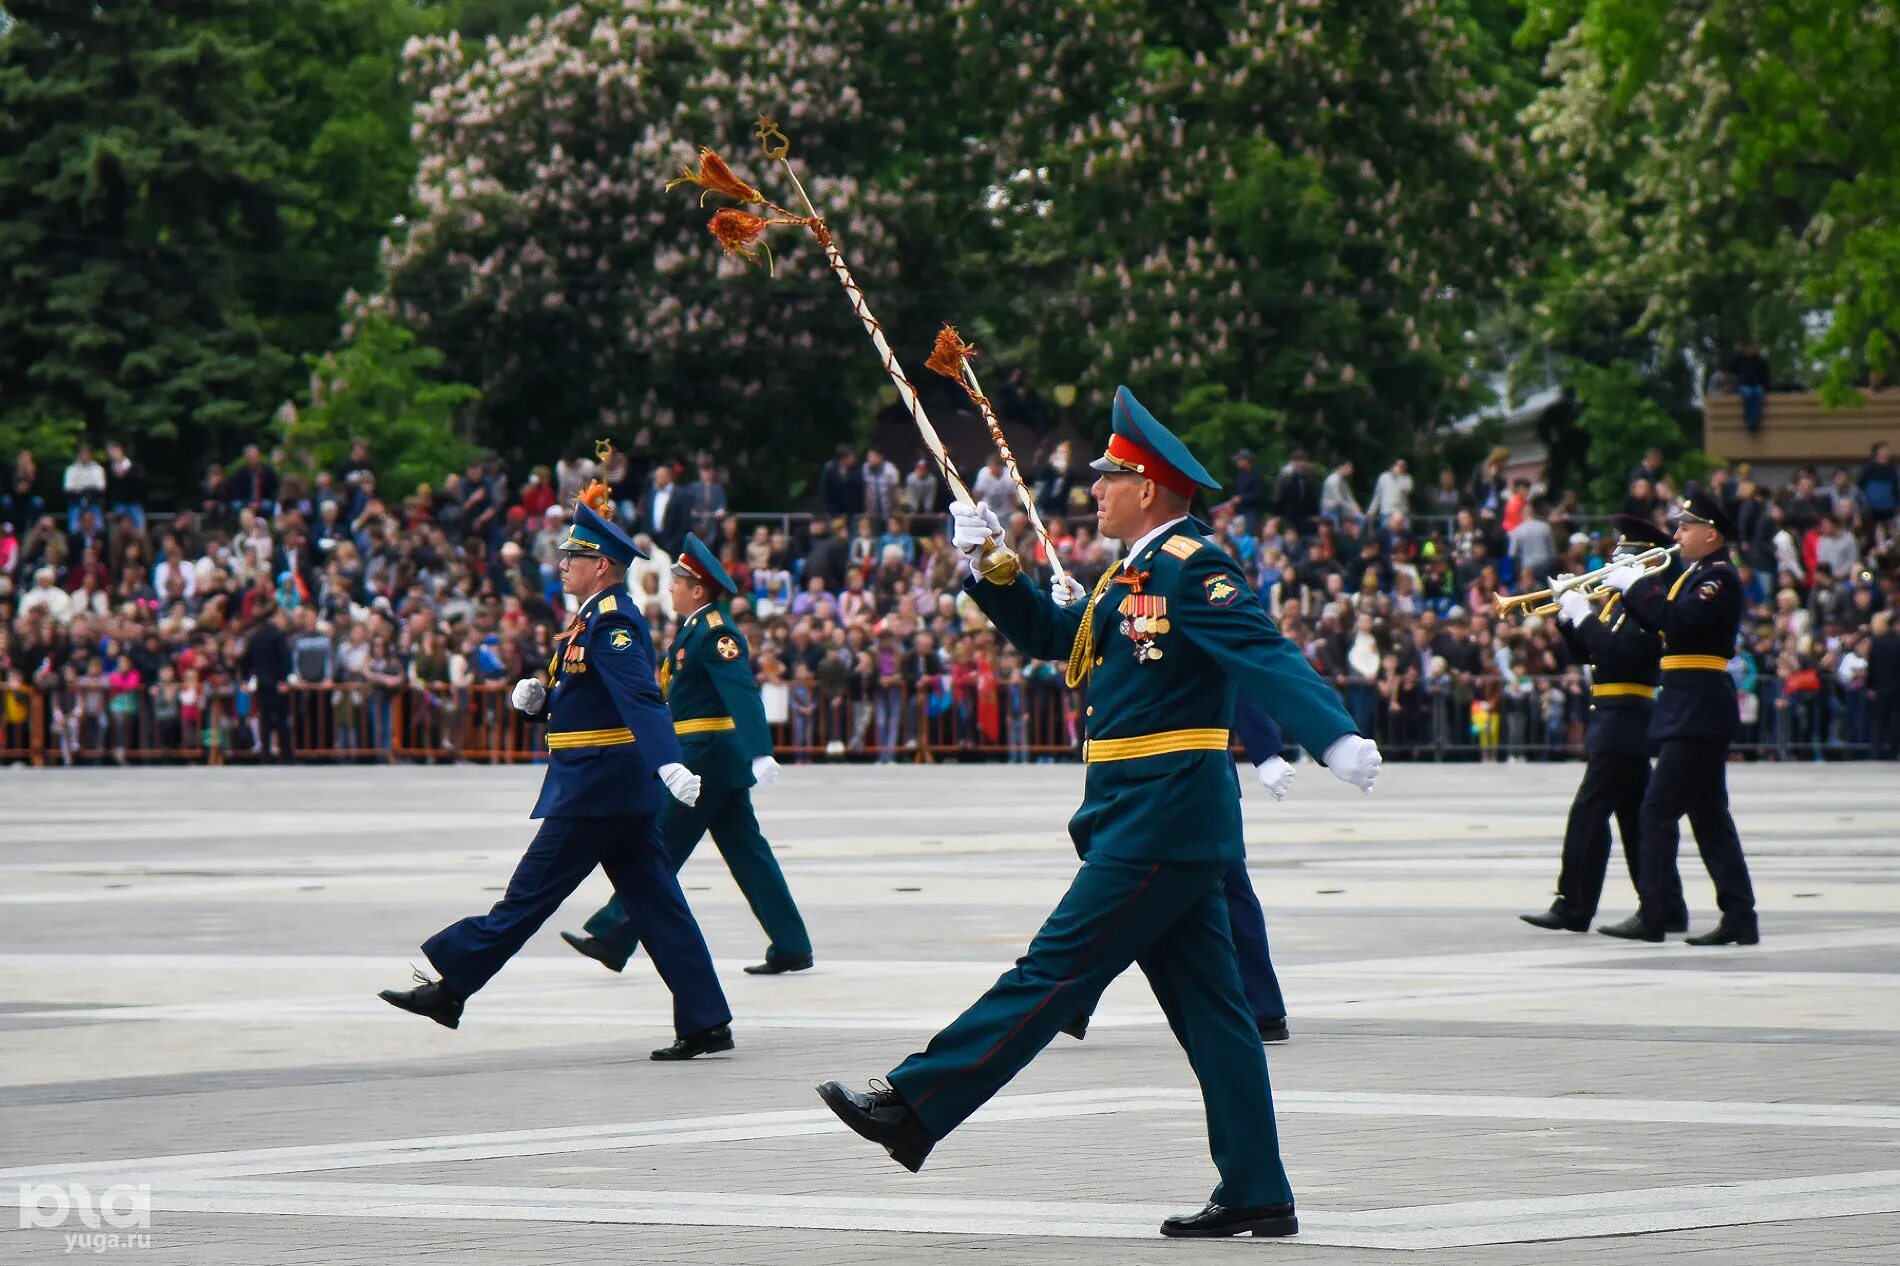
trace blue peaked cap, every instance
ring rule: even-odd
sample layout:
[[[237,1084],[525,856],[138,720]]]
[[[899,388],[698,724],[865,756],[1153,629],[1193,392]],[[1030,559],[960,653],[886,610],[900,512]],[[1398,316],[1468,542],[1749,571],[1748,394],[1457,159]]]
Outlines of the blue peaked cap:
[[[738,585],[708,547],[695,534],[688,532],[681,554],[673,569],[676,574],[684,574],[687,578],[722,590],[728,595],[737,594]]]
[[[1117,386],[1112,407],[1110,444],[1104,456],[1091,463],[1091,468],[1105,473],[1126,472],[1142,474],[1189,496],[1195,486],[1218,493],[1220,486],[1180,440],[1138,401],[1126,386]]]
[[[602,556],[622,566],[647,556],[615,523],[603,517],[584,500],[576,503],[573,520],[568,535],[559,546],[562,552]]]

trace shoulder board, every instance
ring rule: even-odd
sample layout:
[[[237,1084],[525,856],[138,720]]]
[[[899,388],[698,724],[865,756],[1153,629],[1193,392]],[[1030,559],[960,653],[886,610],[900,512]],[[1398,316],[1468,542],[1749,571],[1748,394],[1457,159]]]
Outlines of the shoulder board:
[[[719,611],[715,609],[707,613],[706,621],[709,628],[717,628],[724,627],[724,621],[722,616]]]
[[[1161,551],[1181,560],[1188,559],[1207,544],[1199,537],[1188,535],[1175,535],[1160,546]]]
[[[601,598],[596,609],[598,614],[608,614],[617,610],[617,598],[613,595],[608,595]]]

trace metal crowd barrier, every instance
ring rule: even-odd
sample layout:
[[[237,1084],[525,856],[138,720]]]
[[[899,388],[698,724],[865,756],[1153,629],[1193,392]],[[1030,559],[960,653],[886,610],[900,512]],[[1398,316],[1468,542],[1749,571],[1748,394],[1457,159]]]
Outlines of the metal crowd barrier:
[[[512,706],[507,682],[462,686],[432,685],[386,689],[363,683],[299,683],[285,687],[281,708],[229,687],[208,694],[193,714],[151,688],[129,693],[137,705],[65,706],[30,685],[0,687],[0,764],[248,764],[284,758],[280,740],[288,735],[291,760],[316,762],[523,763],[547,759],[543,726],[528,723]],[[776,752],[785,764],[833,761],[927,763],[964,760],[1021,763],[1079,759],[1083,696],[1043,670],[1018,683],[956,684],[942,677],[894,687],[776,687],[771,730]],[[1349,681],[1340,693],[1348,711],[1392,761],[1568,760],[1581,757],[1590,697],[1581,677],[1473,678],[1391,693],[1370,682]],[[1732,751],[1745,760],[1863,760],[1877,754],[1876,710],[1864,695],[1827,678],[1818,690],[1787,692],[1774,676],[1758,680]],[[1888,736],[1890,754],[1900,747],[1900,736]]]

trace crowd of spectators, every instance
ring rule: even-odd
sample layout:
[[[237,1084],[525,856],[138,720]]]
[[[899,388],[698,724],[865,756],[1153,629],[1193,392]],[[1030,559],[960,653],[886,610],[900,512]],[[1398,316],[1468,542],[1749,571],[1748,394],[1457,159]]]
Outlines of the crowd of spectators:
[[[945,539],[943,485],[930,465],[842,447],[820,472],[812,515],[741,514],[712,459],[636,470],[625,454],[565,459],[521,478],[489,459],[403,495],[384,496],[368,444],[318,471],[256,447],[207,472],[192,504],[150,505],[138,464],[120,445],[81,450],[58,479],[16,453],[0,512],[0,749],[17,752],[31,715],[53,760],[99,760],[203,751],[286,750],[281,686],[321,702],[324,720],[297,740],[333,752],[460,752],[478,701],[546,665],[565,612],[555,569],[568,506],[596,475],[617,491],[617,515],[651,553],[627,578],[662,644],[676,627],[666,573],[689,529],[709,542],[741,586],[732,617],[748,638],[781,740],[796,758],[904,759],[918,750],[1048,760],[1074,749],[1078,707],[1058,664],[1027,661],[1000,640],[959,587],[965,565]],[[1605,517],[1584,516],[1572,494],[1553,497],[1498,450],[1469,474],[1439,469],[1417,480],[1402,458],[1367,482],[1349,461],[1322,471],[1300,452],[1271,474],[1239,452],[1229,499],[1205,511],[1215,540],[1236,558],[1281,626],[1394,758],[1573,755],[1588,708],[1587,680],[1548,621],[1499,619],[1496,598],[1601,565],[1614,541]],[[1900,753],[1900,639],[1893,613],[1900,584],[1900,474],[1884,444],[1859,471],[1799,472],[1784,486],[1759,485],[1746,468],[1716,470],[1705,483],[1741,527],[1735,551],[1750,604],[1733,670],[1745,718],[1741,748],[1767,756]],[[1087,585],[1118,558],[1121,544],[1095,535],[1087,464],[1063,444],[1036,466],[1033,491],[1064,565]],[[1049,563],[998,460],[972,479],[1039,580]],[[1684,492],[1655,451],[1630,472],[1624,511],[1665,522]]]

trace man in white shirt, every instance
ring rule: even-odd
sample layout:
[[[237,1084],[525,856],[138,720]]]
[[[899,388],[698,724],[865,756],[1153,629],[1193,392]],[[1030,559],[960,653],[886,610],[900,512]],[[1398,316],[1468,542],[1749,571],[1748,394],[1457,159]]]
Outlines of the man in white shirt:
[[[87,507],[97,505],[103,501],[107,483],[105,467],[97,462],[89,444],[80,443],[75,460],[64,471],[63,487],[68,499],[69,533],[77,532],[81,511]]]

